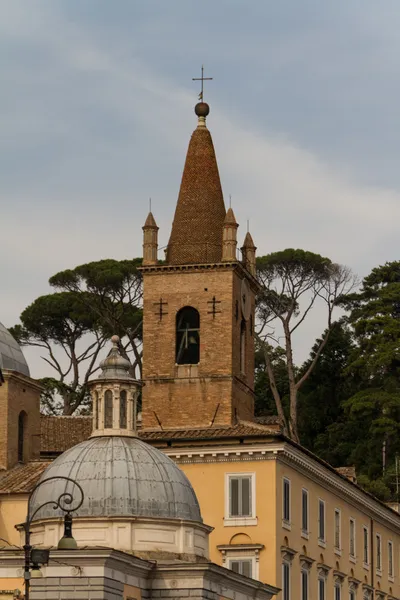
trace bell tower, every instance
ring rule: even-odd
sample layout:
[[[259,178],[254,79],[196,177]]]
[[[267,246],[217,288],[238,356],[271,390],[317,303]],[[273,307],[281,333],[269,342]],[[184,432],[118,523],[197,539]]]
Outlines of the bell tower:
[[[206,124],[209,108],[208,104],[201,102],[195,106],[198,123],[189,144],[165,262],[159,263],[153,253],[151,262],[146,256],[142,269],[144,284],[143,319],[143,362],[142,427],[148,429],[180,429],[187,428],[228,427],[240,420],[254,420],[254,324],[255,296],[258,290],[258,284],[255,278],[255,248],[250,237],[244,245],[242,261],[237,258],[237,223],[232,209],[225,209],[217,162],[211,136]],[[145,223],[156,227],[153,215],[149,215]]]

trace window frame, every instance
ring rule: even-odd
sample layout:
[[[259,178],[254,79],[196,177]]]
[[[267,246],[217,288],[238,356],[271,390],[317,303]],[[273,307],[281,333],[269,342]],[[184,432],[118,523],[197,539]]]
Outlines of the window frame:
[[[351,517],[350,516],[349,523],[349,559],[355,561],[356,559],[356,522],[355,518]],[[352,544],[353,546],[353,554],[352,551]],[[353,537],[352,535],[353,532]]]
[[[282,479],[282,526],[288,529],[292,528],[291,527],[291,480],[287,476],[283,476]],[[286,506],[286,486],[288,491],[288,501]],[[287,513],[285,509],[285,508],[287,508]]]
[[[104,411],[104,429],[112,429],[114,426],[114,395],[112,389],[108,388],[108,389],[104,391],[103,399]],[[111,421],[108,419],[111,418]]]
[[[308,539],[309,535],[309,493],[307,488],[302,488],[302,492],[301,513],[301,527],[302,531],[301,535],[307,539]],[[306,498],[306,510],[304,510],[304,501]],[[305,516],[305,522],[303,521]]]
[[[394,545],[392,540],[388,540],[388,579],[393,582],[394,580]]]
[[[341,539],[342,535],[341,526],[341,511],[339,508],[335,508],[334,513],[334,550],[336,554],[341,554]]]
[[[317,590],[318,596],[318,600],[326,600],[326,577],[321,575],[318,578],[318,586]],[[321,582],[323,585],[323,593],[321,596]]]
[[[339,581],[335,581],[334,584],[334,600],[342,600],[342,585]]]
[[[321,546],[325,547],[326,545],[326,505],[325,501],[321,498],[319,498],[318,501],[318,544]],[[321,507],[323,507],[323,520],[322,522],[323,536],[321,536]]]
[[[363,567],[369,569],[370,563],[370,558],[369,537],[369,528],[365,525],[363,525]],[[367,541],[367,544],[365,544],[365,541]]]
[[[236,562],[241,563],[246,562],[250,563],[251,567],[251,573],[250,577],[253,579],[256,579],[256,561],[254,556],[245,556],[239,555],[241,556],[232,556],[228,557],[227,561],[228,567],[229,570],[233,570],[231,566],[231,562]],[[239,572],[239,574],[243,575],[244,574]]]
[[[282,579],[281,583],[282,591],[282,600],[291,600],[291,565],[290,561],[284,560],[282,562]],[[287,580],[288,585],[285,588],[285,569],[287,568],[288,577]]]
[[[301,570],[300,575],[301,579],[300,580],[301,600],[309,600],[310,583],[309,570],[310,569],[302,567]],[[304,588],[304,582],[306,582],[306,591]],[[303,593],[306,592],[305,594]]]
[[[193,306],[189,305],[185,305],[178,310],[175,317],[175,365],[199,365],[201,358],[201,323],[200,312]],[[196,340],[197,362],[189,362],[185,359],[182,358],[184,350],[188,351],[189,347],[189,331]],[[179,320],[186,310],[195,320],[197,326],[186,327],[180,326],[179,328]]]
[[[379,575],[383,574],[382,573],[382,535],[376,531],[375,535],[376,547],[376,573]]]
[[[225,510],[224,525],[227,526],[257,525],[258,519],[256,515],[256,472],[230,472],[225,474]],[[230,483],[233,478],[250,478],[250,493],[251,497],[250,500],[251,516],[231,516],[231,485]]]

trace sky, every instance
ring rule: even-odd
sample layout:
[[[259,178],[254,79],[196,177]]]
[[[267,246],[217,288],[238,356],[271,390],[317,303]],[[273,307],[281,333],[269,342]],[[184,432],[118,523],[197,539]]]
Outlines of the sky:
[[[361,277],[380,264],[398,259],[398,236],[400,217],[400,113],[397,105],[400,94],[400,3],[396,0],[301,0],[203,0],[199,3],[191,0],[0,0],[0,320],[8,327],[17,323],[22,310],[39,296],[51,292],[47,279],[58,271],[101,258],[128,258],[141,255],[142,225],[147,215],[149,196],[158,225],[160,246],[167,244],[189,138],[197,123],[193,110],[200,87],[191,78],[199,76],[202,63],[213,80],[205,83],[205,99],[212,109],[206,122],[213,136],[225,199],[230,197],[239,224],[239,241],[245,236],[247,219],[260,255],[290,247],[311,250],[352,268]],[[324,315],[316,309],[296,341],[297,360],[302,360],[324,327]],[[34,378],[51,374],[37,350],[28,348],[25,352]]]

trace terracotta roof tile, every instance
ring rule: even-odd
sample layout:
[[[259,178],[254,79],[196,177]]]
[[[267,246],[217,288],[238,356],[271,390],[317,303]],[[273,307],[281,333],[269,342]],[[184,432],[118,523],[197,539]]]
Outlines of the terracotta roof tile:
[[[226,214],[217,163],[211,135],[206,127],[199,127],[193,132],[189,145],[170,238],[167,250],[167,263],[176,265],[220,262],[222,258],[222,241],[224,220]]]
[[[51,462],[45,461],[37,461],[24,464],[19,464],[11,469],[0,473],[0,494],[29,493],[37,482],[44,471]]]
[[[56,454],[58,454],[89,438],[92,431],[92,418],[89,416],[46,416],[42,415],[41,420],[41,455]]]
[[[268,436],[276,434],[279,430],[252,422],[242,422],[234,426],[223,428],[219,427],[195,429],[167,430],[144,430],[139,432],[139,436],[145,441],[178,440],[199,440],[231,438],[244,436],[249,437],[259,437]]]

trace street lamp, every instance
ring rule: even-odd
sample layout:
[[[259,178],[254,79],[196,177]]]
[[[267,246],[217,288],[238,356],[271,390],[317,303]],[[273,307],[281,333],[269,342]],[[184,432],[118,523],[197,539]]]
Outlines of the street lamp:
[[[29,600],[30,588],[30,579],[33,577],[41,577],[39,564],[47,564],[49,557],[49,550],[39,549],[32,549],[30,542],[30,527],[37,513],[45,506],[52,505],[54,510],[59,509],[65,513],[64,520],[64,534],[58,544],[58,549],[76,549],[77,545],[75,540],[72,535],[72,517],[71,513],[75,511],[82,505],[84,498],[84,494],[81,486],[71,478],[63,476],[52,476],[41,481],[33,488],[29,495],[26,521],[23,525],[25,532],[25,542],[24,546],[25,558],[24,574],[25,592],[25,600]],[[40,505],[30,516],[30,505],[33,494],[41,485],[50,481],[61,479],[65,480],[73,484],[79,491],[78,501],[76,502],[72,493],[65,491],[59,496],[57,500],[50,500]]]

